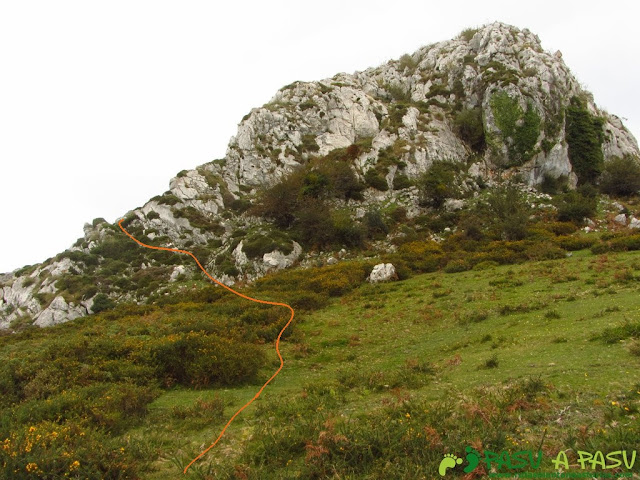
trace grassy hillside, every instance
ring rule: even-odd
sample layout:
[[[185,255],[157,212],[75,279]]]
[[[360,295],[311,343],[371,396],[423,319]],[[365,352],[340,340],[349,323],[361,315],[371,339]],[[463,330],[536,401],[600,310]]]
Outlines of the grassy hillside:
[[[542,469],[553,469],[549,459],[565,449],[574,466],[576,450],[635,450],[640,441],[639,406],[640,304],[638,300],[640,252],[594,254],[584,249],[564,258],[505,265],[484,259],[469,270],[455,273],[456,267],[412,276],[397,282],[373,286],[363,281],[375,259],[307,270],[289,271],[267,277],[245,291],[262,298],[291,302],[296,308],[295,324],[283,342],[284,370],[258,401],[239,416],[219,445],[189,471],[188,478],[434,478],[445,452],[462,456],[467,444],[480,451],[537,450],[544,435]],[[252,396],[278,365],[272,342],[288,316],[283,308],[248,305],[218,288],[176,285],[179,295],[168,295],[165,304],[123,307],[89,318],[45,330],[32,329],[0,339],[0,384],[2,388],[0,435],[2,478],[181,478],[181,469],[215,438],[229,417]],[[402,255],[421,249],[411,243],[393,257],[400,263]],[[594,251],[615,248],[614,244],[597,243]],[[447,476],[463,475],[459,468]]]
[[[479,450],[536,450],[546,429],[543,451],[554,455],[562,449],[611,451],[636,448],[640,437],[637,418],[640,396],[637,337],[640,320],[638,289],[640,258],[638,253],[595,256],[581,251],[571,258],[453,274],[431,273],[393,284],[363,286],[321,311],[299,320],[296,341],[285,345],[286,368],[263,398],[232,427],[226,440],[199,467],[194,478],[433,478],[445,451],[461,454],[469,443]],[[155,438],[148,442],[167,453],[180,466],[197,453],[199,446],[213,438],[225,419],[253,393],[251,387],[211,392],[173,391],[151,403],[149,422],[132,433],[130,438]],[[214,401],[225,406],[224,414],[211,423],[197,422],[202,428],[181,429],[179,421],[171,426],[182,434],[171,441],[155,428],[175,411]],[[147,478],[166,478],[168,462],[155,462],[156,473]]]

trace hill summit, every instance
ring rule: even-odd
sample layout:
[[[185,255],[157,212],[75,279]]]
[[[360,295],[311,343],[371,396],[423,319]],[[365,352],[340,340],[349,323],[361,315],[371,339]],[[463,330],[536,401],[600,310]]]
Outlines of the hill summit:
[[[392,250],[391,237],[407,233],[389,229],[389,217],[397,224],[430,212],[458,210],[484,190],[509,179],[530,190],[550,183],[566,189],[599,184],[604,166],[616,159],[638,159],[638,144],[619,118],[598,108],[591,94],[583,89],[562,60],[561,52],[545,52],[536,34],[497,22],[476,29],[467,29],[454,39],[427,46],[377,67],[313,82],[295,82],[280,89],[268,103],[249,112],[241,121],[224,158],[179,173],[170,182],[169,190],[126,214],[124,226],[143,242],[191,250],[223,282],[251,281],[274,269],[339,261],[363,246],[380,251]],[[0,276],[0,329],[30,325],[49,326],[107,309],[121,302],[151,302],[174,291],[171,286],[199,275],[188,259],[166,253],[146,251],[127,239],[116,226],[96,218],[73,246],[50,260]],[[428,236],[437,239],[441,229],[448,229],[445,215],[437,226],[430,225]],[[438,182],[423,181],[426,172],[441,172]],[[538,197],[539,204],[551,198]]]

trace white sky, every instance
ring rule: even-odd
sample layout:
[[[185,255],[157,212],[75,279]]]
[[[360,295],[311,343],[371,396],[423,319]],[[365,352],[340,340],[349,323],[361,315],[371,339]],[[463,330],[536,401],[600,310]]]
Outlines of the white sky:
[[[626,126],[640,139],[640,100],[638,94],[640,43],[637,36],[638,7],[635,2],[538,1],[534,2],[494,1],[470,2],[388,1],[237,1],[233,2],[144,0],[76,1],[0,0],[0,161],[2,188],[0,251],[0,272],[43,261],[70,246],[82,233],[83,224],[99,216],[111,221],[168,189],[169,179],[179,171],[222,157],[239,121],[251,108],[266,103],[279,88],[296,80],[317,80],[374,66],[430,43],[451,38],[464,29],[498,20],[538,33],[546,50],[562,50],[564,60],[582,84],[592,91],[599,106],[626,119]]]

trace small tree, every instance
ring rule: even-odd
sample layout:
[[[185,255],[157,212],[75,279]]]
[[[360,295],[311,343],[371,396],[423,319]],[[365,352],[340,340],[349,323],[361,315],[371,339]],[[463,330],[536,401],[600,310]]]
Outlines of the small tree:
[[[506,240],[520,240],[526,238],[531,210],[521,190],[516,185],[508,184],[496,188],[492,190],[488,197],[484,212],[487,221],[489,225],[490,231],[500,238]]]
[[[456,165],[451,162],[445,161],[435,161],[428,171],[420,178],[418,185],[421,195],[420,204],[431,206],[438,208],[442,206],[446,199],[458,196],[459,191],[456,185],[456,173],[457,169]]]
[[[566,138],[568,146],[568,155],[580,184],[594,183],[602,171],[604,163],[602,145],[604,139],[602,118],[592,115],[587,108],[586,103],[577,97],[573,97],[567,110],[566,123]]]
[[[598,199],[596,189],[588,183],[577,190],[567,192],[561,196],[559,200],[557,216],[559,221],[568,222],[572,222],[578,225],[582,224],[585,218],[588,218],[594,215],[597,209],[597,203]]]
[[[602,192],[613,195],[628,196],[636,194],[640,191],[640,164],[638,158],[627,155],[622,158],[616,157],[606,163],[605,167],[600,179],[600,188]]]

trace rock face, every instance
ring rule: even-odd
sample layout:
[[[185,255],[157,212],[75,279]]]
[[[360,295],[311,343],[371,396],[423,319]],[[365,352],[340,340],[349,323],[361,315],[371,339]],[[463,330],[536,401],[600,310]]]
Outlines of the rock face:
[[[67,303],[62,296],[57,296],[49,305],[49,306],[38,315],[33,323],[37,326],[42,327],[50,326],[65,322],[83,316],[87,314],[87,309],[79,306],[76,306],[72,303]]]
[[[268,103],[253,110],[239,123],[237,133],[230,141],[224,158],[181,173],[171,180],[169,190],[126,214],[123,225],[142,242],[193,251],[208,271],[223,281],[252,280],[273,269],[288,268],[305,255],[301,246],[291,239],[275,238],[264,220],[251,215],[248,209],[258,189],[275,183],[295,169],[342,149],[353,152],[350,168],[361,182],[372,172],[379,174],[378,189],[368,188],[361,203],[344,201],[342,206],[355,219],[363,218],[370,207],[393,203],[403,207],[408,218],[421,214],[417,191],[409,182],[427,171],[437,161],[448,160],[465,172],[467,190],[518,174],[530,188],[549,178],[566,177],[569,186],[575,186],[577,179],[567,135],[568,113],[576,100],[601,127],[603,159],[639,154],[637,143],[618,117],[601,111],[564,64],[560,53],[545,52],[536,34],[497,22],[474,30],[466,30],[456,38],[420,48],[412,54],[374,68],[313,82],[296,82],[280,89]],[[199,275],[189,258],[144,251],[124,236],[118,227],[98,218],[85,226],[84,235],[70,249],[47,261],[0,277],[0,329],[16,323],[48,326],[89,314],[99,293],[116,302],[146,302],[170,283]],[[453,211],[465,206],[459,199],[447,199],[446,208]],[[630,227],[638,228],[633,218]]]
[[[381,264],[375,265],[373,269],[368,278],[369,283],[376,283],[385,282],[398,279],[397,274],[395,268],[390,262],[386,264]]]

